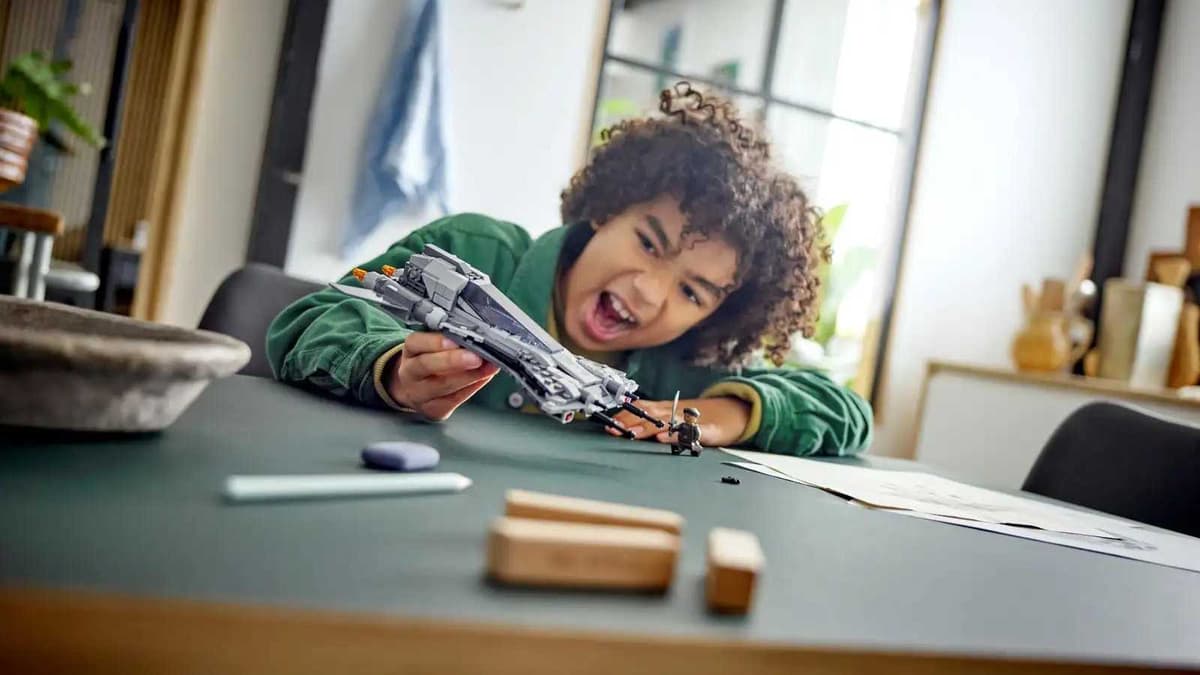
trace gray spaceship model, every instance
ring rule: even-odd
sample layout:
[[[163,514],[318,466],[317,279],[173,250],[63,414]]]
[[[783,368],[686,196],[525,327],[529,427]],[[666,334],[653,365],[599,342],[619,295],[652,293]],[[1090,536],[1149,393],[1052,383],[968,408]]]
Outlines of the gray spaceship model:
[[[662,429],[665,424],[632,404],[639,384],[616,369],[574,355],[557,342],[491,283],[489,277],[459,258],[434,245],[426,244],[422,253],[412,255],[402,269],[384,265],[382,273],[357,269],[353,273],[363,287],[329,284],[344,294],[377,304],[409,326],[439,332],[513,376],[543,412],[566,423],[579,414],[618,430],[629,439],[634,435],[610,416],[622,408]]]

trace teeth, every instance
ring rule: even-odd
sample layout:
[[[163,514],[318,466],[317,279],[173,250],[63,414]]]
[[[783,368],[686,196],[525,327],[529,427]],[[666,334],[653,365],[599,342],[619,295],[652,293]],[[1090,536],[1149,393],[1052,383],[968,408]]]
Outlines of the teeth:
[[[625,306],[618,296],[611,293],[608,294],[610,304],[614,310],[623,321],[630,324],[636,324],[636,320],[632,314]]]

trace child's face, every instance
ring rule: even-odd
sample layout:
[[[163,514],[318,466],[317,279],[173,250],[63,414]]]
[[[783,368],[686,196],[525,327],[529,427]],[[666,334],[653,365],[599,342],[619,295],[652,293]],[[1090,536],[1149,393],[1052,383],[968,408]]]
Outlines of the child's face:
[[[682,244],[679,238],[686,220],[675,197],[665,196],[632,206],[599,227],[585,249],[565,275],[560,291],[564,306],[563,328],[576,345],[592,351],[622,351],[666,344],[688,331],[717,309],[736,278],[737,251],[724,240],[691,238]]]

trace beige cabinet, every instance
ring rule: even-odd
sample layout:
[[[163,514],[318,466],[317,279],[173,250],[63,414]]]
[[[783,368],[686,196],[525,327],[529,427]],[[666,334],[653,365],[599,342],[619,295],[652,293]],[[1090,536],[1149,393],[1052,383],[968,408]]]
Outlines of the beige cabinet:
[[[1051,433],[1071,412],[1092,401],[1113,401],[1185,423],[1200,425],[1200,401],[1182,398],[1170,389],[1135,388],[1115,381],[1064,375],[1025,374],[998,368],[981,367],[933,361],[928,366],[919,412],[914,456],[918,461],[947,471],[968,482],[1010,489],[1019,488]],[[1129,452],[1138,452],[1141,448],[1131,447]]]

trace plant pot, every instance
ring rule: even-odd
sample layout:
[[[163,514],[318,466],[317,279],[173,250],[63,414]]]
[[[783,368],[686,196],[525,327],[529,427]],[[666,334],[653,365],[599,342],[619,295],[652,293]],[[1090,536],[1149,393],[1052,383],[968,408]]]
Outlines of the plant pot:
[[[0,192],[23,182],[25,178],[29,155],[38,137],[38,126],[34,119],[11,110],[0,108]]]
[[[51,201],[55,176],[64,153],[40,136],[28,156],[24,182],[13,187],[4,194],[4,201],[40,209],[54,209]]]

